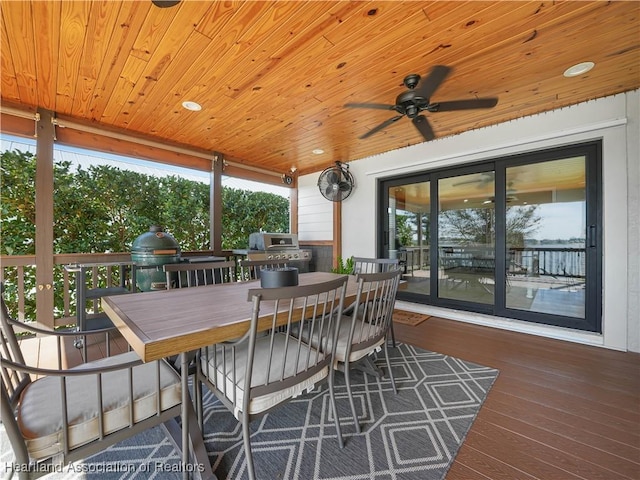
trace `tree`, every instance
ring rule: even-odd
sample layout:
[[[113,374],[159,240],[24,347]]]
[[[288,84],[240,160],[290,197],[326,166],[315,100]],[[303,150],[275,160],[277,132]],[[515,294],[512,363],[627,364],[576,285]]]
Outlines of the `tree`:
[[[163,178],[122,170],[112,166],[91,166],[72,171],[70,162],[56,161],[54,165],[54,253],[90,253],[129,252],[133,242],[139,235],[148,231],[150,225],[160,225],[175,238],[182,250],[209,250],[209,185],[171,175]],[[35,255],[35,183],[36,157],[32,153],[17,151],[1,152],[2,187],[0,193],[2,241],[0,245],[0,253],[4,255]],[[249,233],[261,230],[287,233],[289,226],[289,199],[267,193],[223,188],[222,248],[247,248]],[[17,272],[5,270],[6,296],[9,303],[16,298]],[[25,269],[25,291],[35,292],[35,272]],[[33,299],[27,299],[24,316],[32,318],[35,307]],[[56,291],[56,316],[63,310],[63,292]],[[61,284],[62,272],[58,268],[54,273],[56,283]]]
[[[439,221],[439,236],[451,239],[463,245],[493,245],[495,241],[495,208],[467,208],[465,209],[454,209],[441,211]],[[536,214],[537,205],[528,206],[507,206],[507,219],[506,226],[507,246],[524,246],[524,239],[538,228],[541,218]]]
[[[223,222],[222,248],[247,248],[250,233],[261,231],[280,233],[289,231],[289,200],[280,196],[263,192],[253,192],[235,189],[223,189]]]

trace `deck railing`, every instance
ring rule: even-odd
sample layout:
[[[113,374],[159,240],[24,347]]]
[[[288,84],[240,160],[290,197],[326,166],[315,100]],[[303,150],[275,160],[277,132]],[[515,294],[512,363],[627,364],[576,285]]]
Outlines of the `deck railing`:
[[[524,247],[522,248],[510,248],[510,269],[520,269],[531,276],[538,276],[545,275],[558,277],[583,278],[586,276],[585,248],[557,247]]]
[[[105,253],[103,254],[62,254],[54,255],[54,276],[56,280],[53,285],[55,309],[51,314],[53,318],[52,325],[57,326],[75,324],[77,306],[75,301],[76,289],[75,273],[68,271],[66,266],[76,264],[124,262],[130,261],[131,257],[129,253]],[[0,279],[5,285],[5,298],[12,315],[22,322],[35,321],[36,284],[35,280],[36,260],[34,255],[14,256],[4,256],[0,257]],[[100,285],[110,286],[118,281],[112,270],[100,269],[95,268],[90,272],[89,278],[95,288]],[[100,307],[96,300],[93,307],[95,312]]]
[[[507,274],[512,275],[524,274],[532,277],[544,276],[574,278],[584,278],[586,274],[585,249],[581,247],[511,247],[509,251]],[[429,247],[409,247],[393,252],[395,258],[399,258],[406,266],[407,272],[417,269],[429,269]],[[460,246],[448,246],[440,248],[440,259],[446,263],[447,258],[453,256],[459,259],[493,259],[493,249],[487,248]]]
[[[76,324],[77,316],[76,285],[76,272],[67,267],[80,264],[113,264],[132,261],[130,253],[78,253],[74,254],[54,254],[54,282],[52,286],[54,297],[54,310],[44,326],[57,327]],[[34,255],[14,256],[1,255],[0,260],[0,280],[5,286],[5,299],[12,315],[22,322],[35,321],[36,297],[36,259]],[[109,287],[121,284],[122,269],[117,267],[94,266],[85,272],[87,288]],[[186,256],[227,256],[227,252],[194,251],[182,253]],[[95,299],[88,301],[84,307],[88,315],[99,313],[100,301]]]

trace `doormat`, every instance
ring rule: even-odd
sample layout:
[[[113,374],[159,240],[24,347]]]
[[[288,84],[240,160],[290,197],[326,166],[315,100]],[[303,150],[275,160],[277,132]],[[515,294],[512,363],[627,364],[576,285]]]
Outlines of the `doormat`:
[[[415,326],[432,317],[429,315],[418,313],[395,309],[393,315],[393,322],[411,326]]]

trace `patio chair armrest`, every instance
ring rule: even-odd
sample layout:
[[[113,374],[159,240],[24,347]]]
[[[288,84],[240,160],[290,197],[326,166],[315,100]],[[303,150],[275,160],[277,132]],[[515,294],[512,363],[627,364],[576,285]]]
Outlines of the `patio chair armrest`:
[[[27,323],[14,320],[13,318],[8,318],[7,320],[9,324],[21,330],[25,330],[36,335],[50,335],[62,337],[76,337],[80,335],[96,335],[108,333],[117,333],[118,331],[116,327],[108,327],[99,329],[84,331],[67,331],[49,330],[31,325]]]
[[[18,363],[2,358],[0,362],[3,368],[7,368],[24,373],[42,376],[72,376],[93,375],[116,371],[129,369],[139,365],[143,364],[142,360],[129,361],[110,365],[102,365],[95,367],[84,367],[88,364],[82,364],[77,367],[73,367],[69,369],[47,369]]]

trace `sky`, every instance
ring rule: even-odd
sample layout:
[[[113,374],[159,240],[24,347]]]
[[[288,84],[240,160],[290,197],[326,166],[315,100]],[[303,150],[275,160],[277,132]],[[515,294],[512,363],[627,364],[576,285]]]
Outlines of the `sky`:
[[[148,161],[96,151],[85,150],[61,145],[55,145],[54,152],[54,159],[68,161],[77,167],[80,165],[86,168],[90,165],[108,165],[115,166],[121,169],[148,175],[161,176],[175,175],[187,179],[209,184],[209,173],[202,171],[167,165],[161,163]],[[282,187],[227,176],[223,176],[222,181],[223,186],[236,189],[273,193],[289,199],[290,188]],[[35,140],[2,134],[1,139],[0,151],[17,150],[36,153]]]

